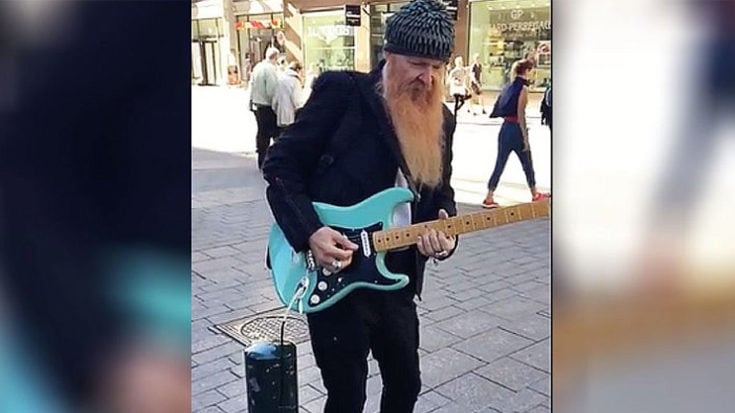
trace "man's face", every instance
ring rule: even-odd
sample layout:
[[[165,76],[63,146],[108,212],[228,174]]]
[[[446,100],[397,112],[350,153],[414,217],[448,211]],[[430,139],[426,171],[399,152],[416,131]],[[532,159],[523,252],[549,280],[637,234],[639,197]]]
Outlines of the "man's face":
[[[431,92],[434,87],[440,87],[444,69],[444,62],[437,60],[428,58],[407,56],[394,54],[387,55],[386,59],[391,67],[389,72],[392,77],[391,81],[396,84],[402,89],[411,91],[414,94],[422,94]]]

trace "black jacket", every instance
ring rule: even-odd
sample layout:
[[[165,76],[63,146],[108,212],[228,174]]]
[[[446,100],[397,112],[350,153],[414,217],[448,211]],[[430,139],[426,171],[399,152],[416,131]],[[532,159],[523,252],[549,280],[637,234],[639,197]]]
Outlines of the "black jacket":
[[[264,176],[268,183],[267,197],[275,219],[293,248],[298,251],[308,250],[308,238],[322,226],[311,202],[323,202],[340,206],[353,205],[378,192],[395,186],[396,174],[400,165],[403,171],[407,171],[397,138],[392,128],[381,98],[376,91],[376,86],[381,77],[382,63],[371,74],[352,72],[325,72],[315,81],[311,96],[294,123],[287,129],[270,149],[263,168]],[[450,111],[444,107],[444,170],[442,183],[436,188],[413,188],[419,199],[412,204],[412,219],[414,223],[437,219],[439,209],[445,209],[451,216],[456,214],[453,189],[450,185],[453,136],[456,124]],[[387,254],[388,266],[393,260],[400,271],[410,275],[416,293],[420,294],[426,258],[420,255],[415,246],[404,252]],[[342,143],[340,153],[333,153],[334,142]]]

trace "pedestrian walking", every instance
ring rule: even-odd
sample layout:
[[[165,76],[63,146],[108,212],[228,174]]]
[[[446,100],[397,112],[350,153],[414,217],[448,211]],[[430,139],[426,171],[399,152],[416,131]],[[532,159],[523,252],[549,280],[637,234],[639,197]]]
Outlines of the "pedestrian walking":
[[[302,77],[302,66],[298,61],[294,61],[289,64],[287,69],[281,74],[279,74],[278,83],[274,96],[273,103],[273,109],[276,114],[277,124],[277,133],[276,138],[282,134],[283,130],[294,122],[297,110],[302,106],[301,94],[303,85]]]
[[[540,105],[541,120],[541,124],[547,126],[551,131],[552,124],[551,87],[549,84],[546,89]]]
[[[470,77],[468,69],[464,66],[462,56],[457,56],[454,61],[454,68],[449,73],[448,80],[450,88],[450,94],[454,99],[454,117],[456,118],[459,110],[471,96],[469,92],[469,79]]]
[[[476,52],[473,56],[473,63],[470,69],[471,74],[470,81],[470,86],[472,93],[472,99],[481,107],[481,114],[485,115],[487,113],[485,109],[483,96],[482,93],[482,65],[480,62],[480,54]],[[477,115],[472,105],[473,102],[471,100],[470,105],[473,115]]]
[[[268,48],[265,55],[266,59],[258,63],[254,68],[252,73],[251,98],[251,110],[254,110],[258,129],[256,136],[256,146],[258,157],[258,168],[261,169],[269,147],[271,143],[271,139],[275,137],[277,132],[277,126],[276,115],[272,107],[273,99],[278,81],[277,59],[280,52],[275,48]]]
[[[533,62],[523,59],[514,63],[511,68],[512,81],[506,85],[497,99],[490,117],[503,117],[504,121],[499,132],[497,156],[495,166],[488,183],[488,192],[482,203],[483,208],[494,208],[499,206],[494,199],[494,193],[511,152],[517,155],[522,165],[531,194],[532,201],[539,201],[548,198],[550,194],[537,192],[531,153],[528,136],[528,131],[525,113],[528,100],[528,79],[533,69]]]
[[[312,204],[317,201],[342,206],[352,205],[384,190],[398,186],[411,188],[416,195],[412,204],[403,204],[396,212],[397,222],[416,223],[446,218],[457,213],[451,179],[452,140],[456,124],[451,112],[443,103],[445,66],[454,48],[454,23],[445,6],[439,0],[413,0],[386,20],[384,59],[371,74],[327,71],[317,78],[310,98],[297,119],[274,144],[262,170],[268,185],[267,197],[275,219],[295,252],[311,251],[318,265],[332,273],[339,273],[351,264],[357,246],[340,233],[322,223]],[[370,351],[378,363],[383,384],[380,412],[412,413],[421,387],[419,353],[419,323],[414,296],[421,292],[426,261],[430,258],[444,260],[452,254],[457,244],[456,238],[429,229],[419,239],[418,244],[386,254],[386,266],[408,276],[410,281],[406,287],[392,291],[360,289],[351,292],[331,307],[307,315],[313,352],[327,392],[324,413],[362,413],[366,399],[367,358]]]

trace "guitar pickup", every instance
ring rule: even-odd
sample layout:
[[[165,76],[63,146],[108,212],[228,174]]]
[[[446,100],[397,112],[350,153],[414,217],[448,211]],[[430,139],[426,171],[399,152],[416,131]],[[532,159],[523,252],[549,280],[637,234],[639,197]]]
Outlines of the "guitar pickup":
[[[362,246],[363,255],[367,258],[371,256],[372,252],[371,253],[371,248],[369,240],[369,234],[364,230],[360,233],[360,235]]]

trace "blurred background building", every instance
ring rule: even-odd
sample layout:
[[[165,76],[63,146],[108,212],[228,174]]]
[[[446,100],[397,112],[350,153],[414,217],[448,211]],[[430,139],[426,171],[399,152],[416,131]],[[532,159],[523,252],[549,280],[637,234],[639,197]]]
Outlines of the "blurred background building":
[[[267,47],[276,46],[288,60],[296,59],[303,62],[307,76],[315,76],[326,70],[350,70],[369,71],[382,57],[383,36],[386,19],[408,1],[362,0],[192,0],[192,84],[204,85],[246,84],[251,67],[261,60]],[[542,91],[551,79],[551,0],[443,0],[455,19],[455,55],[464,57],[465,63],[469,65],[474,54],[479,52],[483,70],[484,87],[488,90],[498,90],[507,82],[510,65],[531,51],[541,49],[532,90]]]

